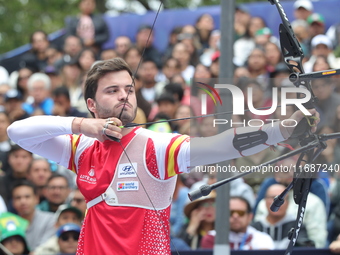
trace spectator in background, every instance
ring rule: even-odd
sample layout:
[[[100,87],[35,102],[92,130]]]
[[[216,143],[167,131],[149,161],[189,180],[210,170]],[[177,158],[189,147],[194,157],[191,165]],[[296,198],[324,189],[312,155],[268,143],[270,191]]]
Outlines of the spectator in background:
[[[55,45],[50,45],[46,50],[45,55],[46,53],[47,65],[48,66],[54,66],[55,63],[61,59],[62,59],[63,54],[62,53]],[[45,70],[46,66],[44,69]]]
[[[123,57],[128,49],[132,46],[132,44],[130,38],[126,36],[119,36],[115,39],[114,44],[114,48],[116,52],[118,57]]]
[[[60,253],[53,254],[56,255],[61,255],[66,254],[71,255],[75,255],[77,250],[78,241],[80,233],[81,228],[77,224],[67,223],[59,228],[57,232],[58,242]]]
[[[0,85],[4,84],[8,84],[9,80],[9,74],[7,70],[2,66],[0,66]]]
[[[39,197],[39,203],[41,203],[45,198],[43,192],[48,180],[52,174],[51,168],[49,163],[46,159],[42,158],[36,158],[38,159],[33,159],[28,169],[27,176],[27,180],[31,181],[36,187],[37,189],[37,193]]]
[[[143,52],[144,50],[143,58],[146,59],[150,59],[155,63],[156,63],[157,68],[161,68],[161,56],[158,50],[153,46],[154,38],[154,33],[150,26],[148,25],[141,25],[138,29],[136,36],[136,41],[135,45],[139,51],[139,52]]]
[[[53,173],[47,181],[45,188],[44,193],[46,200],[42,201],[37,207],[38,208],[42,211],[49,212],[56,212],[59,206],[67,202],[67,199],[71,191],[70,188],[69,184],[69,180],[63,175],[59,175],[61,174]]]
[[[141,80],[142,84],[141,93],[143,95],[144,99],[150,103],[154,103],[156,98],[160,95],[163,89],[164,85],[163,83],[157,83],[155,79],[157,74],[158,74],[157,64],[151,59],[144,59],[140,67],[139,72],[139,76]]]
[[[58,232],[57,232],[60,227],[66,224],[76,224],[77,226],[81,226],[82,214],[77,208],[70,206],[66,204],[64,204],[60,206],[55,214],[55,216],[57,220],[54,227],[56,232],[56,234],[51,237],[45,242],[39,246],[34,250],[34,255],[50,255],[57,254],[60,252],[60,248],[58,244],[58,235],[57,237]]]
[[[325,34],[326,30],[325,25],[325,20],[323,16],[321,14],[317,13],[312,13],[307,19],[307,21],[310,27],[309,26],[310,37],[312,38],[316,36],[317,35]]]
[[[118,56],[116,51],[113,49],[106,49],[108,50],[103,50],[100,54],[100,60],[105,60],[112,59]]]
[[[332,242],[329,246],[330,251],[333,253],[338,253],[336,254],[340,253],[340,235],[339,235],[336,240],[332,241]]]
[[[29,251],[29,248],[26,241],[26,236],[25,231],[29,223],[24,219],[16,215],[9,213],[0,214],[0,242],[10,253],[5,252],[1,247],[0,250],[0,255],[5,255],[9,254],[14,255],[28,255]]]
[[[21,93],[23,97],[23,101],[25,101],[27,100],[29,96],[28,87],[27,83],[32,74],[38,71],[38,70],[31,67],[23,67],[18,70],[18,76],[17,80],[16,89]]]
[[[289,203],[288,201],[289,197],[285,197],[285,201],[278,211],[276,212],[271,211],[270,207],[275,197],[280,194],[285,190],[285,186],[278,184],[272,184],[267,190],[265,198],[265,202],[267,209],[268,214],[263,216],[263,217],[251,225],[254,227],[254,228],[271,236],[274,241],[275,249],[287,249],[290,239],[288,238],[290,230],[295,227],[295,223],[296,219],[295,216],[288,214],[287,211]],[[307,232],[305,226],[301,225],[296,247],[297,246],[314,246],[312,242],[308,238]]]
[[[260,78],[264,81],[268,79],[269,74],[267,68],[267,63],[265,53],[262,48],[254,48],[250,53],[247,60],[247,65],[250,75],[251,78],[255,79]],[[263,85],[263,89],[267,88],[265,84],[261,84]]]
[[[23,98],[21,93],[18,90],[12,89],[8,91],[7,91],[4,97],[5,97],[4,107],[7,114],[8,114],[10,121],[11,122],[29,117],[31,115],[27,112],[30,111],[30,106],[26,103],[23,102]]]
[[[195,38],[196,38],[194,34],[186,33],[182,33],[178,35],[178,42],[183,43],[186,47],[187,51],[189,52],[190,58],[190,64],[194,66],[197,64],[199,59],[198,58],[200,54],[201,56],[201,50],[198,50],[201,46],[196,43]]]
[[[8,154],[13,144],[9,138],[7,134],[7,128],[11,123],[11,122],[7,113],[2,111],[2,113],[0,110],[0,176],[5,174],[5,172],[3,172],[3,169],[7,169],[9,168],[8,161]]]
[[[317,107],[319,114],[320,112],[320,127],[326,125],[332,125],[334,120],[335,114],[332,110],[331,112],[330,109],[336,109],[340,104],[340,95],[336,93],[334,93],[334,87],[335,89],[334,82],[329,78],[324,78],[320,79],[316,79],[312,81],[313,92],[318,99],[318,101],[316,104],[316,109]]]
[[[53,115],[64,116],[86,117],[88,116],[88,114],[83,112],[81,112],[76,108],[71,105],[70,95],[69,91],[66,86],[62,86],[57,88],[52,92],[52,97],[54,102]]]
[[[330,64],[328,62],[327,58],[324,56],[319,56],[317,57],[316,57],[313,67],[312,71],[315,72],[323,71],[331,69]]]
[[[95,0],[80,0],[79,5],[80,13],[76,17],[72,17],[67,21],[65,25],[66,29],[66,35],[73,35],[77,36],[82,39],[83,45],[86,47],[90,47],[98,53],[101,49],[103,43],[107,41],[109,37],[109,33],[107,25],[101,14],[96,15],[94,12],[96,8],[96,4]]]
[[[66,60],[65,58],[67,58],[69,60],[77,57],[81,51],[83,47],[83,44],[81,38],[77,36],[73,35],[68,35],[65,40],[64,43],[63,50],[64,52],[64,60]]]
[[[209,48],[209,40],[211,33],[214,29],[214,21],[211,15],[207,13],[205,13],[198,17],[198,18],[196,21],[195,26],[201,47],[199,50]]]
[[[24,67],[30,67],[41,71],[42,70],[47,66],[47,62],[46,51],[50,44],[47,33],[41,30],[36,30],[30,37],[30,42],[32,47],[30,51],[31,52],[26,53],[21,59],[21,63],[20,65]]]
[[[316,248],[321,248],[325,247],[326,243],[327,235],[327,215],[326,208],[322,200],[317,196],[311,192],[309,193],[307,203],[305,209],[304,219],[303,223],[307,229],[308,239],[314,242]],[[268,213],[264,199],[262,199],[258,205],[256,211],[254,219],[255,222],[269,214]],[[289,205],[286,213],[296,217],[298,206],[294,201],[293,192],[288,193],[288,199]],[[281,178],[280,183],[284,183],[284,185],[288,185],[284,180],[288,181],[290,177],[289,176],[287,180],[287,174],[283,172],[279,172]],[[312,184],[316,181],[313,181],[312,183]],[[290,174],[288,171],[288,175]]]
[[[312,72],[312,69],[317,57],[322,56],[326,58],[331,68],[339,68],[340,66],[340,58],[336,58],[333,52],[332,44],[330,39],[325,35],[317,35],[312,39],[311,44],[311,56],[309,59],[303,66],[306,72]]]
[[[264,21],[261,17],[252,17],[250,20],[245,33],[242,37],[235,41],[234,46],[233,44],[234,50],[234,56],[233,61],[236,66],[244,66],[246,62],[248,57],[252,51],[255,47],[255,42],[254,40],[256,31],[260,29],[265,27],[266,25]]]
[[[211,61],[212,61],[210,66],[209,69],[212,78],[218,78],[219,76],[219,65],[220,51],[216,51],[211,57]],[[197,72],[197,68],[196,68],[195,72],[196,70],[196,74]]]
[[[140,108],[143,112],[145,115],[147,119],[152,109],[151,103],[148,102],[143,96],[141,92],[142,84],[142,82],[139,75],[135,73],[134,78],[134,84],[136,96],[138,108]]]
[[[180,68],[181,74],[185,80],[188,85],[190,82],[191,77],[192,79],[195,70],[194,66],[190,65],[190,57],[191,57],[186,45],[182,43],[178,43],[174,45],[174,46],[172,54],[172,57],[178,60],[180,64]]]
[[[72,35],[67,35],[64,41],[63,48],[63,53],[62,57],[55,62],[54,65],[58,71],[62,71],[61,70],[64,64],[74,60],[76,59],[83,48],[82,40],[78,36]]]
[[[244,81],[240,87],[243,92],[245,102],[251,102],[253,107],[256,109],[258,108],[265,107],[271,107],[272,105],[272,101],[271,97],[270,97],[265,94],[266,90],[266,87],[264,87],[263,83],[258,82],[256,79],[249,79]],[[242,118],[247,119],[245,120],[253,119],[255,124],[255,120],[262,120],[263,123],[266,123],[266,119],[270,119],[272,115],[258,115],[251,112],[245,112],[245,114],[240,116],[242,120]],[[256,65],[255,60],[253,65]],[[255,55],[254,58],[256,58]]]
[[[242,80],[250,78],[250,75],[249,70],[245,67],[237,67],[236,69],[235,67],[234,75],[233,79],[235,84],[239,84],[243,81]]]
[[[179,120],[174,123],[174,131],[179,133],[188,135],[192,137],[194,137],[198,136],[197,126],[198,126],[196,122],[194,122],[194,119],[190,120],[191,119],[187,119],[183,120]],[[195,116],[193,110],[189,105],[185,105],[181,104],[177,109],[175,114],[175,118],[177,119],[184,118],[188,118],[194,116]]]
[[[79,53],[78,58],[78,64],[81,70],[81,77],[83,77],[87,75],[87,73],[91,67],[95,62],[98,59],[94,50],[90,48],[85,48]]]
[[[315,164],[319,164],[322,165],[325,170],[324,172],[328,172],[327,169],[336,169],[339,165],[340,167],[340,147],[336,139],[330,139],[326,141],[327,147],[323,150],[319,156],[315,161]],[[329,124],[319,128],[318,133],[319,135],[324,134],[328,134],[335,133],[334,129],[331,125],[332,123]],[[328,177],[332,175],[333,175],[332,171],[326,175]]]
[[[212,30],[209,40],[209,47],[205,49],[202,53],[200,57],[200,61],[203,65],[207,66],[210,66],[212,61],[212,56],[215,52],[219,50],[220,38],[221,34],[219,30],[214,30],[213,32]]]
[[[253,209],[255,202],[255,195],[252,189],[249,185],[244,182],[243,178],[239,178],[230,182],[230,196],[236,196],[245,198]],[[202,172],[206,172],[206,174],[201,181],[199,181],[193,184],[190,188],[190,192],[197,190],[203,185],[209,185],[213,184],[217,182],[217,174],[216,165],[210,165],[206,166],[200,166],[200,171]]]
[[[9,168],[4,170],[6,173],[6,175],[0,177],[0,194],[4,199],[8,209],[12,212],[11,198],[12,200],[11,191],[11,186],[15,181],[20,180],[26,179],[29,166],[33,159],[32,153],[22,148],[18,145],[12,145],[12,146],[8,154],[8,160]]]
[[[35,73],[29,78],[28,83],[28,87],[29,95],[32,96],[33,101],[29,104],[30,108],[28,109],[28,113],[32,115],[39,114],[51,115],[52,113],[53,105],[53,101],[50,94],[51,92],[51,81],[49,77],[45,74],[41,73]]]
[[[183,176],[179,175],[177,179],[171,207],[170,218],[170,225],[171,235],[173,236],[177,236],[179,235],[183,225],[185,224],[185,220],[184,209],[185,205],[189,202],[188,197],[188,195],[187,195],[189,191],[188,187],[185,186],[183,182]]]
[[[7,207],[4,200],[3,199],[1,195],[0,196],[0,214],[4,212],[7,212]]]
[[[83,101],[82,96],[83,95],[81,83],[81,70],[77,60],[72,58],[69,62],[64,62],[62,66],[61,65],[60,75],[62,79],[62,84],[68,88],[70,95],[71,105],[75,107],[79,108]]]
[[[254,39],[257,47],[262,47],[263,49],[265,45],[271,41],[271,38],[276,38],[272,36],[272,32],[270,28],[266,27],[265,27],[256,31]]]
[[[162,72],[157,76],[157,80],[161,82],[167,83],[171,80],[174,75],[179,74],[180,74],[180,64],[178,60],[172,57],[168,57],[170,58],[166,59],[162,67]]]
[[[311,38],[309,32],[309,25],[306,20],[298,19],[299,20],[294,20],[291,24],[293,31],[295,35],[301,46],[303,52],[306,57],[309,57],[311,49],[310,48],[310,44]]]
[[[61,76],[60,76],[58,71],[53,65],[49,65],[44,69],[44,73],[47,74],[50,79],[51,83],[51,90],[53,90],[58,87],[62,85],[62,80]]]
[[[172,119],[175,117],[175,113],[178,107],[179,103],[180,102],[176,100],[172,94],[165,92],[166,93],[162,93],[156,100],[158,107],[158,113],[162,113],[167,115],[166,116],[170,119]]]
[[[71,200],[70,204],[71,206],[76,208],[80,210],[82,214],[81,220],[82,219],[86,216],[85,215],[87,209],[87,205],[84,197],[78,188],[75,188],[71,194]]]
[[[188,203],[184,208],[184,212],[186,216],[189,220],[188,224],[184,225],[179,236],[182,239],[194,250],[201,248],[201,240],[209,231],[214,229],[215,215],[215,202],[216,194],[213,190],[209,195]]]
[[[299,1],[295,1],[293,6],[294,10],[294,16],[296,20],[300,20],[299,19],[303,20],[307,20],[307,19],[313,12],[313,5],[311,1],[309,0],[297,0]]]
[[[127,62],[131,69],[133,74],[136,74],[137,68],[142,57],[141,52],[136,46],[132,46],[126,51],[123,57],[123,59]]]
[[[164,60],[165,59],[169,59],[167,58],[171,57],[174,45],[178,42],[178,35],[182,33],[183,31],[182,32],[183,27],[179,26],[178,27],[174,27],[171,31],[169,35],[168,40],[169,40],[168,45],[163,54],[163,62]],[[193,29],[193,33],[195,33],[195,29]]]
[[[230,210],[230,220],[229,218],[230,230],[229,236],[230,248],[233,250],[270,250],[274,249],[274,243],[271,237],[267,234],[259,231],[252,227],[250,224],[253,218],[252,210],[248,202],[245,198],[241,197],[231,197],[229,206]],[[206,249],[209,248],[213,248],[216,233],[214,229],[202,238],[201,243],[201,247]]]
[[[272,42],[268,42],[264,45],[265,57],[266,57],[267,69],[269,72],[273,72],[277,66],[279,64],[283,62],[282,54],[280,49],[278,45]],[[287,68],[286,68],[287,70],[289,69]]]
[[[208,137],[213,136],[218,134],[218,127],[217,125],[213,125],[213,121],[216,119],[212,116],[208,116],[210,117],[205,117],[203,118],[199,127],[199,135],[202,137]]]
[[[0,85],[0,107],[1,109],[3,105],[4,106],[5,99],[5,95],[11,88],[9,84],[10,83],[3,83],[1,84]]]
[[[251,16],[248,9],[245,5],[237,5],[235,9],[234,25],[235,35],[235,41],[245,35]]]
[[[28,245],[32,251],[38,246],[54,235],[55,231],[54,226],[55,222],[55,218],[53,213],[40,211],[37,207],[39,199],[37,193],[36,188],[33,184],[26,180],[22,180],[14,183],[12,191],[13,201],[13,206],[19,216],[29,221],[29,225],[26,231],[26,236]]]
[[[293,181],[293,171],[289,171],[287,172],[283,172],[275,173],[273,178],[271,177],[264,179],[257,194],[256,204],[254,208],[254,212],[256,212],[257,207],[260,201],[264,198],[268,188],[274,184],[281,184],[287,186]],[[329,211],[330,201],[329,202],[328,192],[326,184],[324,180],[319,178],[315,178],[311,185],[310,192],[318,196],[323,203],[325,208],[327,212]],[[287,169],[291,166],[295,165],[296,161],[297,161],[297,157],[293,157],[277,162],[277,166]]]

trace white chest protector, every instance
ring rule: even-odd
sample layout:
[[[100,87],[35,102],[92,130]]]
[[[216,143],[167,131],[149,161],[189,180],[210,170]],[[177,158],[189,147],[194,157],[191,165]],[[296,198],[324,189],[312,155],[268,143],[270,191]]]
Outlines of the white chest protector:
[[[116,167],[114,176],[108,188],[104,193],[87,203],[87,209],[102,201],[111,206],[126,206],[161,210],[166,208],[171,204],[177,176],[171,178],[166,180],[160,180],[152,175],[147,168],[145,159],[147,140],[150,138],[142,133],[146,132],[138,132],[136,135],[125,148],[126,153],[123,151]],[[157,166],[161,168],[165,166]],[[129,159],[125,156],[128,155]]]

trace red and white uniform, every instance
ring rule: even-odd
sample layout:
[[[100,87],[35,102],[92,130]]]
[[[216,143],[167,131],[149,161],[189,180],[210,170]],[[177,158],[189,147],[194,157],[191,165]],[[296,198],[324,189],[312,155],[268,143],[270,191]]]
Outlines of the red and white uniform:
[[[71,135],[73,117],[35,116],[12,124],[8,129],[8,133],[11,139],[24,148],[58,163],[77,173],[77,183],[87,202],[89,209],[83,223],[77,254],[170,254],[169,223],[170,206],[175,182],[174,176],[182,172],[187,172],[190,166],[213,163],[241,156],[231,145],[234,134],[234,129],[210,138],[191,138],[176,134],[157,133],[140,128],[136,128],[121,139],[122,146],[118,143],[110,140],[103,142],[81,135]],[[277,124],[273,129],[266,125],[261,129],[267,133],[269,138],[266,143],[271,145],[284,140]],[[244,156],[255,153],[267,147],[267,145],[260,145],[243,152]],[[255,129],[243,128],[237,130],[237,134],[252,131]]]

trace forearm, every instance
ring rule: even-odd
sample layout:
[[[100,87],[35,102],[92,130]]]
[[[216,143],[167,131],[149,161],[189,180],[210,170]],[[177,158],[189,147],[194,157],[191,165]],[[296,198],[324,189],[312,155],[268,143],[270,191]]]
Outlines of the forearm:
[[[237,158],[241,156],[246,156],[254,154],[268,148],[268,145],[272,145],[284,140],[285,139],[283,135],[280,130],[279,123],[275,123],[272,128],[272,124],[268,124],[263,126],[262,130],[267,134],[268,138],[263,144],[258,145],[246,150],[240,151],[234,148],[233,141],[235,136],[234,129],[230,129],[217,135],[212,137],[198,138],[192,138],[190,146],[190,166],[205,165],[215,163],[231,159]],[[236,131],[237,134],[241,134],[256,131],[260,128],[254,128],[246,127],[244,128],[237,128]]]
[[[13,123],[8,127],[7,131],[9,136],[13,141],[21,146],[28,146],[33,143],[39,143],[50,139],[59,135],[72,134],[72,129],[76,129],[75,124],[72,125],[74,117],[68,117],[46,116],[35,116],[23,120],[17,121]]]
[[[10,139],[25,149],[32,152],[57,162],[58,163],[63,159],[65,151],[68,151],[69,142],[69,138],[65,135],[72,134],[72,129],[76,129],[77,122],[73,123],[74,117],[41,116],[35,116],[23,120],[17,121],[10,125],[7,130]]]

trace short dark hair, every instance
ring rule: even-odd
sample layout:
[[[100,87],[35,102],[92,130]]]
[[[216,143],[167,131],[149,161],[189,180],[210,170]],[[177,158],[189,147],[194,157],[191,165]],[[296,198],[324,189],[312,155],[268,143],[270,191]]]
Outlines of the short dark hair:
[[[180,102],[181,102],[184,95],[184,91],[181,84],[177,83],[168,83],[164,88],[164,90],[168,93],[170,93],[174,95],[177,95],[177,97],[174,97]]]
[[[10,150],[9,151],[8,155],[10,155],[15,152],[20,150],[24,150],[31,154],[32,156],[32,152],[28,151],[21,147],[17,144],[13,144],[15,145],[12,145]]]
[[[250,213],[252,212],[252,209],[248,200],[245,198],[241,196],[232,196],[231,195],[230,200],[234,199],[243,201],[246,205],[247,209],[247,212]]]
[[[102,77],[108,73],[122,71],[124,70],[128,72],[131,78],[132,78],[132,72],[130,68],[126,62],[121,58],[113,58],[115,59],[111,59],[97,62],[90,70],[88,73],[84,89],[84,98],[86,102],[88,98],[94,99],[97,91],[98,86],[98,82]],[[93,112],[89,111],[93,117],[95,117]]]
[[[46,183],[46,187],[53,179],[58,178],[64,178],[66,181],[68,187],[70,187],[69,181],[67,177],[64,175],[56,173],[53,173],[48,179]]]
[[[14,190],[19,187],[24,186],[31,188],[33,191],[34,195],[35,195],[39,194],[37,192],[37,188],[33,183],[29,181],[24,179],[20,179],[20,180],[15,181],[11,187],[11,194],[13,194]]]
[[[30,40],[29,38],[31,45],[33,43],[33,39],[34,35],[38,33],[42,33],[45,37],[46,40],[49,41],[48,36],[48,35],[45,31],[41,30],[38,30],[34,31],[30,36]]]
[[[28,168],[27,173],[30,173],[32,167],[35,162],[39,161],[43,161],[47,163],[48,163],[49,167],[49,170],[52,171],[49,161],[45,158],[34,158],[30,163]]]
[[[52,95],[56,97],[60,96],[64,96],[68,99],[66,100],[70,100],[70,94],[68,88],[65,86],[61,86],[59,87],[58,87],[54,90],[52,94],[54,94]]]

